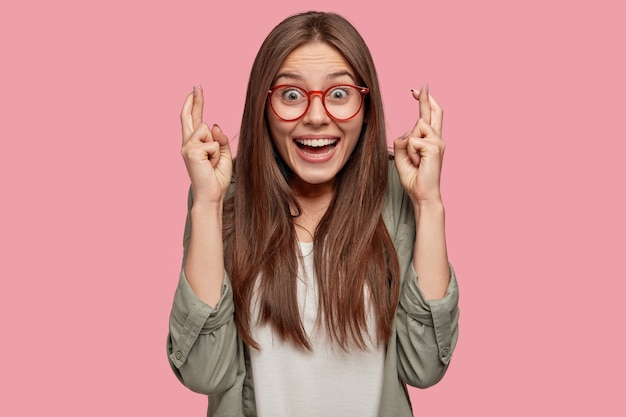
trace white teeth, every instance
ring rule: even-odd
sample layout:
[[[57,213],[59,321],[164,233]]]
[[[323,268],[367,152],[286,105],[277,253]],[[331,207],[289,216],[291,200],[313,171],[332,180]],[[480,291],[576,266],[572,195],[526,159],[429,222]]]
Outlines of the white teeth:
[[[300,139],[297,143],[310,147],[321,147],[335,144],[337,140],[335,139]]]

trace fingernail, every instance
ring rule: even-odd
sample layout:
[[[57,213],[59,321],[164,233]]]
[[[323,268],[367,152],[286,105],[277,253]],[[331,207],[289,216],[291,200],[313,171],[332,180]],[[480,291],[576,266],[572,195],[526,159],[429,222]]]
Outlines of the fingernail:
[[[198,95],[199,90],[201,89],[201,85],[197,85],[193,87],[193,93],[194,97]]]
[[[402,139],[406,139],[410,134],[411,132],[410,130],[406,132],[402,137]],[[413,89],[412,91],[414,91]]]
[[[428,96],[429,93],[429,86],[427,82],[425,86],[425,91]]]
[[[214,123],[213,128],[217,128],[221,133],[222,131],[219,125],[215,124]]]

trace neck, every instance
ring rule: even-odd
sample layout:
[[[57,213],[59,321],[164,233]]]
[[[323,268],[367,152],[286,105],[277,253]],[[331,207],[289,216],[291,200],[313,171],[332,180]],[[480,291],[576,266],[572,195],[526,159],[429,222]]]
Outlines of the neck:
[[[303,242],[312,242],[317,226],[327,210],[334,195],[334,180],[332,183],[318,184],[311,184],[300,182],[293,182],[292,185],[301,210],[300,216],[295,219],[296,230],[298,235],[298,239]]]
[[[335,183],[335,179],[326,183],[316,184],[311,184],[303,181],[299,178],[296,177],[291,180],[291,186],[296,196],[300,199],[314,201],[312,200],[332,198],[334,193]]]

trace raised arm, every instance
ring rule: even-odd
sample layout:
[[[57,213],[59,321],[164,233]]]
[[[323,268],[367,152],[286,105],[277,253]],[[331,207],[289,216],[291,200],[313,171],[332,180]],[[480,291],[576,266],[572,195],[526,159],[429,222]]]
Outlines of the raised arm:
[[[210,128],[202,119],[204,99],[202,88],[198,86],[186,98],[181,113],[182,134],[183,138],[181,151],[190,178],[194,198],[191,210],[191,235],[184,270],[188,283],[198,298],[210,306],[215,307],[221,296],[221,290],[224,274],[224,261],[222,231],[222,214],[224,197],[230,183],[232,172],[232,158],[228,139],[217,125]]]
[[[427,300],[442,298],[446,293],[450,279],[450,271],[446,246],[444,209],[440,189],[440,179],[445,145],[441,137],[443,112],[441,108],[430,94],[427,86],[418,91],[412,90],[413,97],[419,101],[420,116],[413,129],[394,141],[396,167],[402,184],[412,201],[415,211],[416,233],[413,264],[418,277],[418,286]]]

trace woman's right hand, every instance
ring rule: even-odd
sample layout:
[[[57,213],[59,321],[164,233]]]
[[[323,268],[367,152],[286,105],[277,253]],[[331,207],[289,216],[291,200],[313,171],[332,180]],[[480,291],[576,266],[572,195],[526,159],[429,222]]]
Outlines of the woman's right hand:
[[[202,120],[204,98],[201,86],[196,86],[186,99],[181,112],[182,138],[182,147],[181,151],[191,181],[194,194],[194,202],[216,203],[222,201],[229,186],[232,175],[232,158],[228,138],[216,124],[211,129]]]

